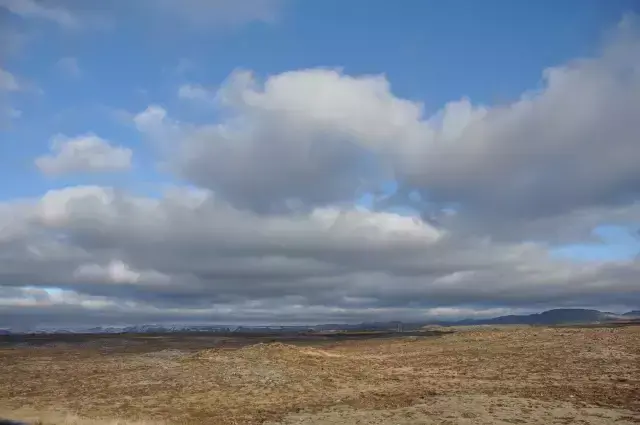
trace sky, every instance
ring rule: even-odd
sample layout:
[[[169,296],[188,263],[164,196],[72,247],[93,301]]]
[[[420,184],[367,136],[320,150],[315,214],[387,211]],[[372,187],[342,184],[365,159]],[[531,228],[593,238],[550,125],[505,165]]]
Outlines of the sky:
[[[384,320],[422,321],[494,316],[566,307],[596,308],[621,312],[640,308],[640,7],[636,0],[447,1],[325,0],[138,0],[134,2],[58,0],[0,0],[0,328],[155,323],[287,324]]]

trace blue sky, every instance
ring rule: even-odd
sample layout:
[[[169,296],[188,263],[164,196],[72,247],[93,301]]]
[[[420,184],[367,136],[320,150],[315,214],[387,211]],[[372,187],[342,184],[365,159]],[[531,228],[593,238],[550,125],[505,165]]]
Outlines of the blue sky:
[[[0,201],[9,203],[19,199],[37,199],[48,191],[83,185],[113,187],[142,196],[159,197],[167,185],[185,185],[217,190],[237,177],[195,175],[195,166],[177,173],[159,165],[175,161],[159,152],[158,143],[138,128],[135,119],[151,106],[162,107],[175,127],[204,129],[227,118],[224,108],[204,104],[215,104],[214,94],[234,81],[237,70],[250,70],[260,84],[286,72],[333,68],[348,76],[384,75],[394,97],[422,105],[422,120],[434,115],[448,103],[468,98],[475,109],[505,110],[528,94],[546,90],[543,74],[549,67],[571,68],[578,58],[599,56],[622,20],[639,12],[636,0],[572,0],[552,1],[464,0],[440,1],[333,0],[319,1],[288,0],[198,1],[84,2],[57,0],[0,0],[1,37],[4,44],[0,69],[14,77],[17,86],[11,89],[6,78],[0,89],[0,107],[6,114],[0,134]],[[503,219],[524,230],[511,237],[512,228],[496,220],[471,219],[474,235],[486,227],[487,237],[522,242],[534,240],[549,244],[552,257],[590,262],[632,260],[640,253],[640,239],[631,210],[615,210],[602,219],[590,220],[591,241],[578,237],[555,242],[551,232],[539,237],[528,230],[557,217],[537,216],[525,225],[513,214]],[[36,158],[52,154],[51,142],[59,134],[71,139],[93,135],[131,153],[131,163],[101,171],[81,166],[71,172],[43,171]],[[446,167],[416,192],[433,193],[437,201],[460,204],[463,211],[480,211],[493,201],[509,206],[508,196],[490,192],[474,195],[473,189],[458,187],[466,177],[446,176]],[[571,226],[572,217],[585,217],[601,209],[623,207],[605,202],[607,194],[598,195],[565,211],[557,235]],[[547,186],[535,186],[530,199],[554,199],[555,183]],[[205,102],[179,95],[180,89],[189,86],[204,88]],[[637,177],[629,174],[613,180],[627,196]],[[372,195],[350,199],[355,204],[373,209]],[[405,215],[416,213],[409,205],[395,205],[390,211]],[[386,196],[395,192],[396,182],[387,180],[381,187]],[[225,187],[232,203],[249,196]],[[181,140],[168,140],[169,147],[181,147]],[[316,187],[302,178],[310,194]],[[285,181],[276,175],[274,182]]]
[[[594,235],[599,239],[599,243],[566,245],[555,249],[553,253],[561,257],[573,258],[585,261],[612,261],[636,258],[640,255],[640,235],[627,228],[619,226],[611,226],[603,225],[594,229]]]

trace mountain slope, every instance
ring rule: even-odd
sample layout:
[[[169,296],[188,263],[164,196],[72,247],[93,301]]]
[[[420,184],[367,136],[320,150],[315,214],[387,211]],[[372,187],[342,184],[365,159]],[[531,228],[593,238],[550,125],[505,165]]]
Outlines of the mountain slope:
[[[513,315],[503,316],[487,319],[468,319],[456,322],[454,324],[463,325],[474,325],[493,324],[514,325],[518,324],[539,325],[569,324],[574,323],[590,323],[608,321],[614,320],[622,316],[607,312],[601,312],[597,310],[583,309],[554,309],[543,312],[527,315]]]

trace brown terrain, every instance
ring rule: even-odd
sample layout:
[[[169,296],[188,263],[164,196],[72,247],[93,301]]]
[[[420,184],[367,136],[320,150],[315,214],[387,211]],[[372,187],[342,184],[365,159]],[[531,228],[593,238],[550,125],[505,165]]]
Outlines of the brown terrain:
[[[150,424],[227,424],[312,425],[365,424],[390,425],[433,424],[576,424],[627,425],[640,423],[640,326],[609,328],[544,328],[540,327],[468,328],[440,336],[382,338],[297,344],[293,341],[207,348],[207,337],[182,338],[179,342],[167,337],[100,338],[44,344],[6,345],[0,347],[0,417],[47,425]]]

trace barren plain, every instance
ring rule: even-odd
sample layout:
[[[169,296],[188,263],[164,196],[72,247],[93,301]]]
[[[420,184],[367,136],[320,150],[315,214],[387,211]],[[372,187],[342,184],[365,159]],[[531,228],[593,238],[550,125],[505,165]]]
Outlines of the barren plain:
[[[551,328],[533,327],[458,329],[453,333],[435,337],[407,337],[304,344],[273,342],[234,347],[208,348],[202,339],[183,340],[178,344],[168,344],[163,336],[127,341],[109,339],[69,343],[0,347],[0,417],[47,425],[172,424],[366,425],[455,424],[572,424],[627,425],[640,423],[640,326],[613,328]]]

